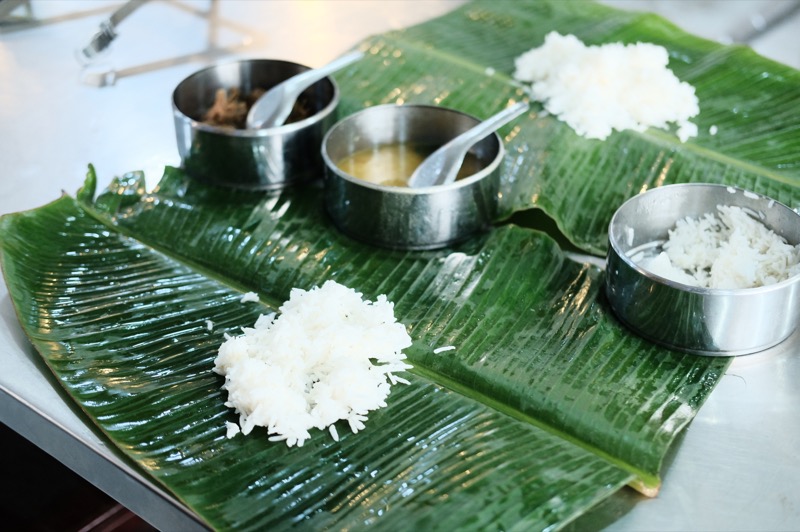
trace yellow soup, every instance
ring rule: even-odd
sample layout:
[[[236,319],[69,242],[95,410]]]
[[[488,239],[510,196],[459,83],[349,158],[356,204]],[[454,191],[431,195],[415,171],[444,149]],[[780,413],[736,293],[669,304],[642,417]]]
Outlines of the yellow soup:
[[[397,144],[383,145],[355,152],[337,162],[337,166],[343,171],[350,175],[369,182],[380,185],[402,187],[407,186],[408,180],[413,172],[420,163],[438,147],[432,146],[399,143]],[[468,153],[459,171],[456,179],[461,179],[480,171],[484,166],[475,154]]]

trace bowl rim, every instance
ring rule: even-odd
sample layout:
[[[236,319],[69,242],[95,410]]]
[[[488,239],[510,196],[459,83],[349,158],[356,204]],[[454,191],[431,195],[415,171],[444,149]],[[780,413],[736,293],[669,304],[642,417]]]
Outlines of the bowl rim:
[[[298,121],[271,128],[251,129],[236,129],[206,124],[191,117],[182,111],[176,103],[178,89],[193,78],[207,72],[232,65],[243,64],[265,63],[282,64],[300,67],[310,70],[308,66],[291,61],[265,58],[256,58],[219,62],[196,71],[181,80],[172,91],[171,102],[173,111],[173,115],[189,123],[192,129],[231,137],[250,138],[277,136],[293,132],[322,121],[337,109],[340,99],[340,91],[338,85],[332,76],[328,76],[316,82],[327,80],[332,86],[332,96],[330,102],[324,108],[310,116]]]
[[[420,108],[459,114],[480,123],[480,119],[473,115],[450,107],[427,104],[405,104],[391,103],[367,107],[359,110],[341,119],[328,130],[322,140],[321,149],[323,159],[327,168],[338,176],[356,185],[386,193],[390,193],[402,195],[420,195],[453,190],[469,186],[488,177],[498,169],[504,160],[506,151],[503,140],[495,130],[490,136],[494,136],[498,145],[497,155],[484,167],[479,171],[467,177],[448,184],[414,188],[397,186],[382,185],[370,182],[351,175],[344,171],[330,158],[327,148],[330,137],[344,124],[364,114],[390,108]]]
[[[608,226],[608,238],[609,246],[608,253],[615,253],[617,257],[639,274],[657,283],[685,292],[714,296],[756,295],[781,290],[793,284],[800,284],[800,273],[796,274],[776,283],[757,287],[739,288],[715,288],[691,286],[663,277],[640,266],[636,262],[632,261],[629,255],[621,250],[612,230],[623,208],[633,202],[639,200],[644,195],[654,191],[661,191],[667,189],[696,187],[701,188],[724,188],[731,193],[741,193],[752,200],[761,199],[768,200],[774,206],[785,209],[794,214],[800,225],[800,214],[783,203],[768,196],[750,191],[739,186],[716,183],[676,183],[652,188],[633,196],[622,203],[615,211]],[[675,218],[677,222],[681,218]]]

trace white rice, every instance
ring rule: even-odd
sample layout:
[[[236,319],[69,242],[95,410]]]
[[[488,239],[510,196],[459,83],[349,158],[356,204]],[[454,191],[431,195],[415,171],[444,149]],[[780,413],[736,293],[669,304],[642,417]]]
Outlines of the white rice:
[[[585,46],[576,36],[551,32],[546,36],[543,46],[527,51],[515,59],[515,79],[532,84],[530,90],[532,97],[543,102],[546,109],[564,121],[580,135],[594,139],[605,139],[614,130],[644,131],[649,127],[668,129],[671,123],[677,127],[677,134],[682,142],[697,135],[697,126],[688,120],[699,113],[698,99],[692,86],[679,80],[667,66],[669,58],[665,48],[649,43],[624,44],[612,43],[599,46]]]
[[[793,246],[743,209],[735,206],[717,206],[718,216],[710,212],[699,219],[687,218],[678,221],[674,229],[669,231],[669,238],[663,245],[663,251],[655,256],[631,257],[643,268],[662,277],[690,286],[724,289],[740,289],[770,285],[800,274],[800,244]]]
[[[240,427],[235,423],[225,422],[226,430],[226,437],[229,439],[235,436],[240,433]]]
[[[226,377],[223,387],[228,393],[227,405],[238,413],[241,432],[247,436],[255,426],[267,427],[270,441],[285,441],[288,446],[301,446],[310,436],[310,428],[328,429],[332,438],[338,441],[338,434],[333,424],[340,420],[346,421],[353,433],[363,429],[369,412],[384,406],[392,383],[409,383],[394,373],[410,369],[401,350],[411,345],[411,340],[404,326],[395,320],[392,303],[382,294],[375,302],[364,301],[359,293],[333,281],[327,281],[323,286],[309,290],[293,289],[287,302],[279,309],[280,314],[260,315],[253,328],[243,328],[244,335],[227,338],[219,349],[214,371]]]
[[[260,301],[258,295],[254,292],[247,292],[240,298],[240,302],[243,303],[254,302],[258,302]]]

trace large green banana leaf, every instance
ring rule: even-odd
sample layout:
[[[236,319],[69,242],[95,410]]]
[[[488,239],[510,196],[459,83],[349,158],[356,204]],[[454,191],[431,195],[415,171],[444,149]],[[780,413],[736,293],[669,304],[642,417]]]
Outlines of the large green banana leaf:
[[[698,137],[684,144],[673,134],[660,130],[616,133],[604,141],[582,139],[554,116],[537,116],[505,129],[508,152],[503,179],[503,215],[535,205],[553,217],[564,234],[585,251],[605,254],[607,225],[615,209],[627,198],[651,187],[680,182],[702,182],[735,184],[773,198],[795,208],[800,208],[800,113],[800,71],[764,59],[744,46],[724,46],[689,35],[656,15],[624,12],[591,2],[490,0],[470,3],[446,16],[401,32],[380,36],[364,44],[372,53],[358,68],[339,78],[348,109],[378,103],[439,103],[485,118],[504,107],[509,100],[523,97],[523,90],[511,81],[514,58],[533,47],[541,45],[547,32],[573,33],[587,44],[645,41],[661,45],[669,50],[671,70],[682,80],[695,86],[700,106]]]
[[[76,200],[66,197],[35,211],[2,218],[2,264],[23,327],[67,390],[113,442],[215,528],[262,528],[294,524],[348,528],[374,522],[389,528],[546,528],[564,523],[630,481],[655,489],[660,461],[677,431],[689,421],[727,363],[659,349],[628,333],[612,318],[600,294],[601,271],[566,259],[553,240],[540,232],[506,225],[454,249],[430,252],[383,252],[348,240],[334,230],[322,212],[321,191],[315,187],[263,196],[190,185],[181,171],[169,169],[156,192],[144,195],[141,175],[118,180],[93,202],[93,175]],[[294,286],[310,287],[330,278],[363,291],[369,299],[386,292],[415,341],[407,353],[414,366],[410,387],[396,386],[386,408],[371,416],[367,430],[336,443],[320,432],[301,449],[270,443],[264,433],[226,440],[224,422],[236,418],[224,405],[221,378],[210,370],[223,334],[253,323],[258,313],[274,310]],[[241,304],[243,290],[257,290],[264,305]],[[453,345],[457,350],[434,355],[434,347]]]
[[[602,295],[602,272],[592,265],[569,261],[553,239],[539,231],[506,223],[453,249],[423,252],[389,252],[356,243],[339,234],[325,217],[318,186],[255,195],[191,183],[181,171],[168,168],[159,186],[148,194],[138,173],[116,180],[96,198],[93,172],[75,199],[66,197],[34,211],[6,216],[0,222],[1,258],[7,285],[24,330],[67,390],[114,444],[216,529],[354,527],[376,524],[385,528],[550,529],[560,527],[627,483],[654,492],[664,456],[679,431],[690,421],[728,364],[724,359],[685,355],[656,347],[627,332],[612,316]],[[435,102],[484,117],[523,93],[509,79],[514,56],[540,43],[549,30],[574,33],[587,42],[648,40],[668,46],[676,73],[699,88],[701,130],[716,124],[720,133],[681,144],[668,132],[617,133],[604,142],[583,140],[552,117],[528,116],[507,131],[509,157],[503,173],[504,216],[534,206],[545,210],[577,247],[600,254],[605,246],[605,228],[616,205],[641,189],[674,181],[731,182],[800,206],[798,151],[798,73],[738,48],[726,48],[688,36],[656,17],[633,15],[579,2],[487,2],[470,4],[430,23],[369,40],[367,58],[339,76],[344,112],[383,102]],[[371,415],[364,432],[344,435],[340,444],[319,432],[301,449],[268,443],[263,432],[226,440],[224,422],[236,419],[223,403],[222,379],[210,370],[224,332],[234,333],[286,299],[292,287],[310,288],[330,278],[352,287],[371,299],[386,293],[415,342],[407,354],[414,365],[409,386],[395,386],[386,408]],[[258,291],[262,304],[240,304],[241,292]],[[448,345],[457,349],[434,355],[434,348]]]

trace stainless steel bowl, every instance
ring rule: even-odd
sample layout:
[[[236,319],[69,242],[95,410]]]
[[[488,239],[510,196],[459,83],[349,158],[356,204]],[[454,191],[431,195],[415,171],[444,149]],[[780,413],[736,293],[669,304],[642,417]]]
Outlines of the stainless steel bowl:
[[[432,249],[446,246],[465,239],[487,226],[497,214],[500,165],[505,152],[500,136],[495,133],[476,144],[470,151],[481,161],[481,170],[447,185],[419,188],[398,187],[374,184],[348,174],[336,164],[355,152],[392,144],[415,143],[438,147],[479,122],[478,118],[447,108],[424,105],[383,105],[369,108],[349,116],[330,129],[323,142],[322,154],[326,165],[325,201],[328,212],[339,229],[352,237],[371,244],[394,249]]]
[[[777,344],[791,335],[800,322],[800,274],[774,285],[743,289],[716,289],[692,287],[663,278],[642,268],[631,260],[631,251],[650,242],[667,239],[677,220],[688,216],[695,218],[715,211],[718,205],[739,206],[757,212],[765,225],[793,245],[800,243],[800,214],[769,198],[724,185],[696,184],[682,184],[660,187],[635,196],[622,205],[612,218],[609,228],[609,246],[606,275],[606,293],[612,308],[618,317],[637,333],[653,341],[678,350],[705,355],[735,356],[757,352]]]
[[[237,88],[245,95],[256,89],[265,89],[309,68],[298,64],[279,60],[256,59],[240,61],[209,67],[193,74],[181,82],[174,91],[172,101],[178,148],[185,171],[194,178],[214,184],[251,189],[269,189],[319,178],[324,174],[324,166],[320,153],[320,147],[325,133],[335,122],[340,93],[333,79],[326,78],[309,87],[302,95],[309,108],[310,117],[278,127],[250,130],[215,126],[202,123],[203,117],[214,101],[217,90]]]

